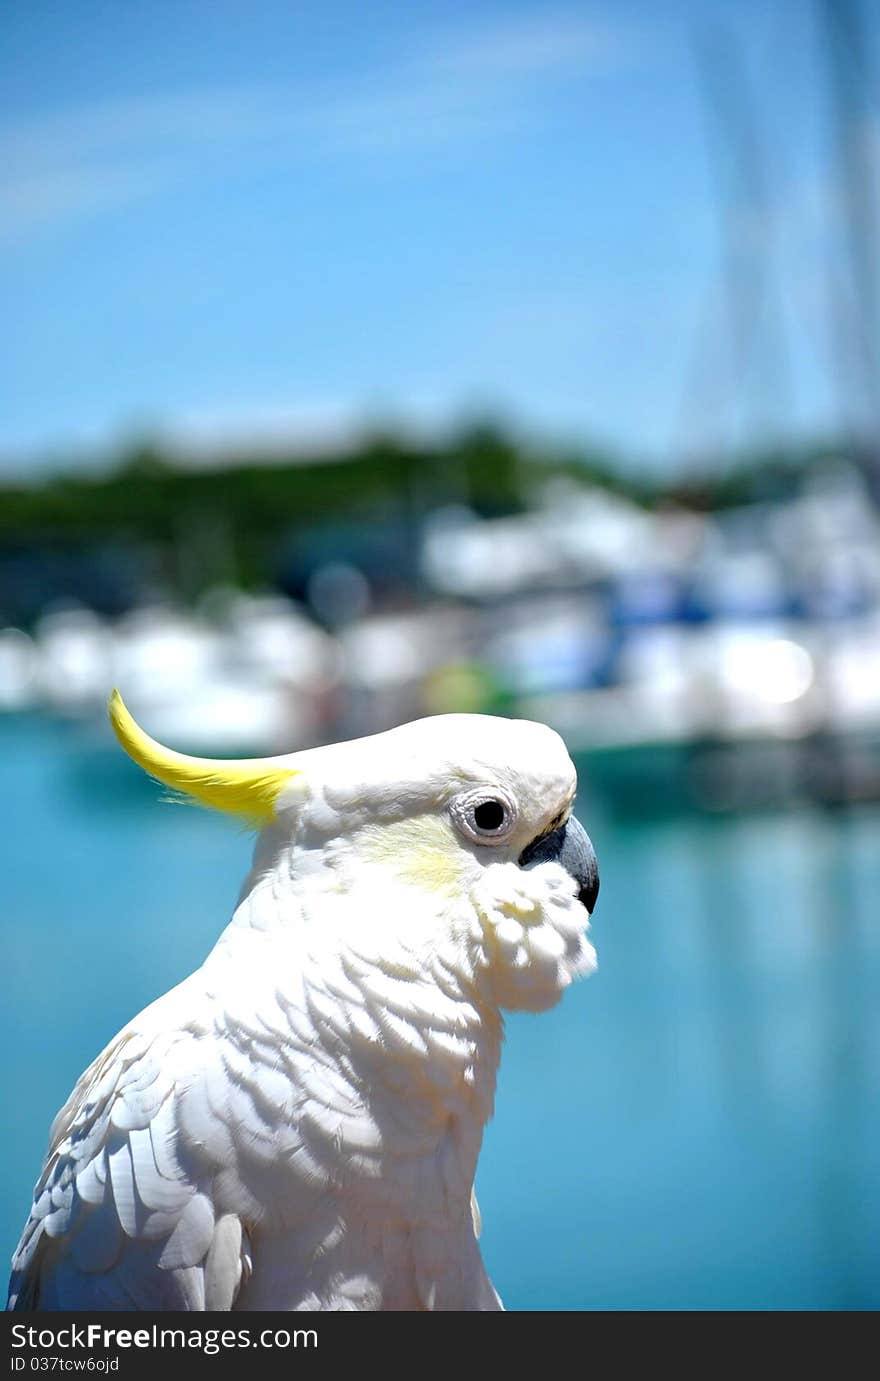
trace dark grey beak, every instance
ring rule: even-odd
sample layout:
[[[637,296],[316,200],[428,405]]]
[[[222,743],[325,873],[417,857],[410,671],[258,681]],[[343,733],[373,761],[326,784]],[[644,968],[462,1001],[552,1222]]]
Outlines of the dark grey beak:
[[[518,860],[521,867],[533,867],[540,863],[554,861],[560,863],[579,885],[578,899],[591,914],[594,910],[599,890],[599,871],[595,853],[589,837],[579,822],[572,816],[564,825],[528,846]]]

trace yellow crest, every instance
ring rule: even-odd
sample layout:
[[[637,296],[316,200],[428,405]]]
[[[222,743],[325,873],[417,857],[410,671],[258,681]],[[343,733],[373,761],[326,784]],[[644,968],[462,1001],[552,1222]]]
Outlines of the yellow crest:
[[[263,825],[274,819],[277,799],[284,786],[298,774],[294,769],[281,767],[271,759],[227,761],[196,758],[167,749],[143,731],[128,711],[118,690],[113,690],[108,706],[110,721],[120,743],[128,755],[154,779],[204,805],[238,815],[255,825]]]

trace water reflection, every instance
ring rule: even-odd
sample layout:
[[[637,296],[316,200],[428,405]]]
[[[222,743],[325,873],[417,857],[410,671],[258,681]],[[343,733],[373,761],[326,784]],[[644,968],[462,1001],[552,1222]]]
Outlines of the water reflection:
[[[513,1021],[497,1119],[487,1138],[480,1182],[490,1255],[511,1306],[521,1308],[866,1308],[880,1303],[877,1157],[880,1141],[876,1101],[878,952],[876,898],[880,892],[879,815],[868,810],[844,815],[808,813],[714,821],[686,818],[638,826],[591,822],[603,866],[603,895],[595,926],[601,972],[548,1019]]]

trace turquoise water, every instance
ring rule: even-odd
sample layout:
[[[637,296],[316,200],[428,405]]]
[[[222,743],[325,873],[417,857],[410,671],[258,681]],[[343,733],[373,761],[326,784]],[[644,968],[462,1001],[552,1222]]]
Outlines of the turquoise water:
[[[585,811],[602,867],[602,894],[593,931],[601,962],[597,976],[571,990],[555,1013],[511,1020],[494,1121],[487,1133],[478,1182],[487,1262],[509,1309],[702,1308],[848,1309],[880,1307],[880,810],[711,819],[685,817],[639,824],[614,822],[596,803]],[[0,1237],[10,1253],[25,1215],[52,1116],[82,1068],[133,1013],[199,963],[229,912],[248,859],[250,841],[215,816],[158,804],[153,789],[81,731],[35,720],[0,721],[0,790],[5,848],[3,927],[4,1172],[0,1180]]]

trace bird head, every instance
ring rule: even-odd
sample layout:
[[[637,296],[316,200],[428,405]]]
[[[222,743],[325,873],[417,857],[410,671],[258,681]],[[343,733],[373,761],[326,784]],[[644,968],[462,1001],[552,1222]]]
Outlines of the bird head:
[[[595,954],[585,935],[598,891],[598,871],[591,841],[572,813],[576,784],[575,769],[561,738],[544,724],[458,713],[424,719],[369,737],[277,757],[228,762],[190,757],[165,748],[140,729],[115,691],[110,703],[110,720],[125,751],[154,778],[186,798],[236,815],[259,829],[253,871],[245,892],[270,878],[272,903],[288,916],[284,901],[296,896],[299,915],[318,914],[339,943],[370,949],[386,963],[439,963],[498,1007],[537,1010],[553,1005],[574,977],[595,968]]]

